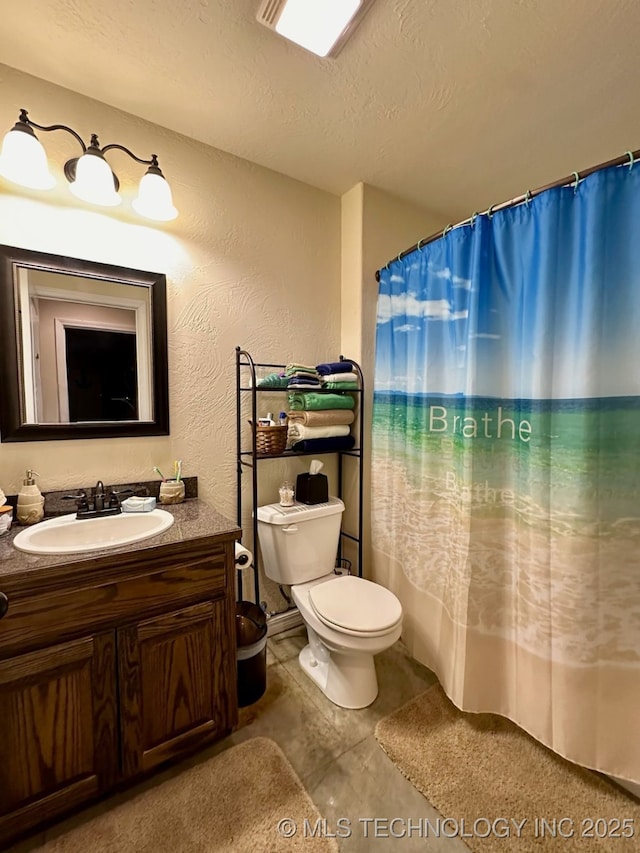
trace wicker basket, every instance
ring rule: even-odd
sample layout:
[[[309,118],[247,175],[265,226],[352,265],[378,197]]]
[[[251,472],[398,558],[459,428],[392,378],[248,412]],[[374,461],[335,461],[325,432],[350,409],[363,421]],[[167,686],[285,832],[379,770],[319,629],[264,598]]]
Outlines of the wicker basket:
[[[256,450],[257,454],[266,455],[279,455],[285,451],[287,440],[287,425],[266,426],[256,425]]]

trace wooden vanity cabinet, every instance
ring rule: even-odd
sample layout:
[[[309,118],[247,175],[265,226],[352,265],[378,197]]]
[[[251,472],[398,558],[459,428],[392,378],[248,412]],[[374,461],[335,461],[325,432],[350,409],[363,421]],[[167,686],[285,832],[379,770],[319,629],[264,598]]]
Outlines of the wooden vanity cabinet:
[[[73,564],[0,581],[0,590],[7,595],[9,606],[0,623],[0,847],[44,824],[230,732],[237,722],[234,559],[233,543],[239,530],[231,534],[100,559],[99,564]]]
[[[0,841],[11,838],[28,828],[51,818],[95,797],[113,786],[118,774],[115,645],[113,632],[106,632],[0,660],[0,730],[2,734],[0,769]]]
[[[118,654],[122,764],[124,775],[130,776],[145,772],[201,742],[223,734],[229,727],[230,710],[221,698],[226,695],[224,657],[229,651],[224,636],[227,630],[223,601],[208,601],[203,603],[137,622],[118,631]]]

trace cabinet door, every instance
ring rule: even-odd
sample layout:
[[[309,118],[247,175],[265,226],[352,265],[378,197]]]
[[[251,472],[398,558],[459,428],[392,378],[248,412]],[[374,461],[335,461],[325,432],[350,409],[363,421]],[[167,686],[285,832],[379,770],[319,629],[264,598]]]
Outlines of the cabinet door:
[[[139,622],[118,631],[118,659],[120,686],[122,761],[124,776],[130,776],[147,771],[159,764],[225,733],[234,724],[235,690],[235,652],[230,646],[225,599],[218,601],[210,601]],[[233,678],[229,670],[230,659],[234,667]]]
[[[117,770],[117,738],[115,674],[115,633],[109,632],[57,645],[0,661],[0,730],[2,734],[2,759],[0,763],[0,841],[64,812],[106,790],[115,781]]]

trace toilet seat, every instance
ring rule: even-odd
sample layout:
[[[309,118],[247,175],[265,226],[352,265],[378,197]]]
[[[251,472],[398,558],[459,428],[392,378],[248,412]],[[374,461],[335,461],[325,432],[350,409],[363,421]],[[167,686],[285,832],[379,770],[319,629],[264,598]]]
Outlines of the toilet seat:
[[[318,619],[328,627],[349,635],[361,637],[373,637],[382,636],[394,630],[402,619],[402,607],[396,596],[384,587],[359,577],[348,575],[337,577],[312,587],[307,596],[312,609]]]

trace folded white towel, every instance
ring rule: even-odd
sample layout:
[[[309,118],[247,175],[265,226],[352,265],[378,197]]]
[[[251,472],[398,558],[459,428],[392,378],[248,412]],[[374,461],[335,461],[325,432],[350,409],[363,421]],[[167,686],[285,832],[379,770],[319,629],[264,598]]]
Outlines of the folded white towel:
[[[340,373],[330,374],[324,375],[320,377],[323,382],[359,382],[359,377],[353,372],[348,372],[346,373]]]
[[[288,430],[288,439],[292,441],[298,441],[306,439],[319,438],[324,438],[345,436],[350,434],[350,425],[333,425],[310,427],[298,422],[289,423]]]

